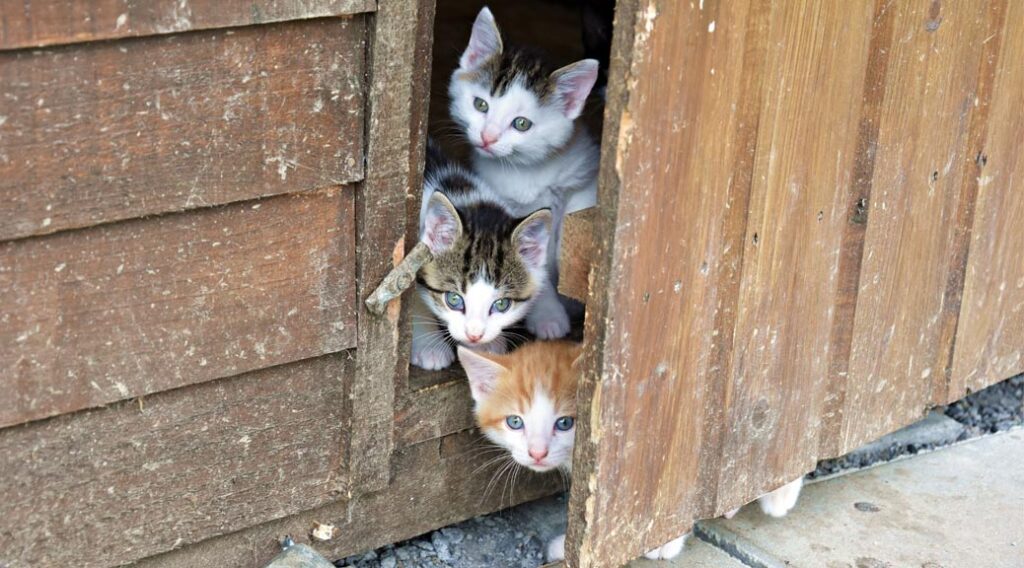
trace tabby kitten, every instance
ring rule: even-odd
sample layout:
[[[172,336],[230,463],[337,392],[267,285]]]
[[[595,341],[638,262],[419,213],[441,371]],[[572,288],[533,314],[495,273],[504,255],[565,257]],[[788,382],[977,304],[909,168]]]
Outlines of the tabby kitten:
[[[474,348],[500,352],[505,350],[503,331],[529,314],[538,290],[547,283],[546,254],[551,227],[551,212],[545,209],[533,212],[524,218],[513,217],[503,205],[491,198],[483,183],[475,176],[457,164],[447,161],[433,143],[429,141],[420,219],[420,239],[431,249],[434,259],[419,270],[417,279],[420,302],[413,307],[412,364],[432,370],[448,367],[455,357],[449,338]]]
[[[537,472],[546,472],[557,468],[571,474],[575,431],[577,367],[581,352],[580,345],[564,341],[530,343],[507,355],[484,354],[460,347],[457,355],[469,378],[477,426],[489,440],[506,450],[518,464]],[[784,516],[795,504],[803,483],[802,477],[758,499],[763,512],[776,517]],[[688,533],[644,554],[648,559],[671,559],[681,554]],[[547,548],[548,561],[564,559],[564,534],[552,539]],[[729,512],[728,517],[734,515],[739,509]]]
[[[557,282],[557,258],[562,215],[596,204],[596,182],[599,158],[598,146],[582,125],[575,124],[598,75],[598,62],[589,58],[553,71],[541,57],[523,50],[505,46],[490,9],[483,8],[476,18],[469,43],[449,83],[450,113],[473,148],[473,169],[516,216],[521,216],[542,207],[554,211],[553,238],[548,252],[551,284]],[[537,302],[544,305],[527,318],[527,329],[542,339],[563,337],[570,331],[569,319],[552,285],[541,288]]]

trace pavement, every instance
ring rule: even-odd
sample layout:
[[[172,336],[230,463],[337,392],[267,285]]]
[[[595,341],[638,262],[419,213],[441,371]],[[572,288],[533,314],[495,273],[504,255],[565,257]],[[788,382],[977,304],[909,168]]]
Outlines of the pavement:
[[[698,523],[695,532],[701,540],[691,538],[681,556],[670,562],[635,561],[629,568],[737,568],[748,566],[763,568],[1024,568],[1024,428],[979,438],[807,485],[795,509],[786,518],[774,519],[763,515],[756,505],[749,505],[731,520],[719,519]]]

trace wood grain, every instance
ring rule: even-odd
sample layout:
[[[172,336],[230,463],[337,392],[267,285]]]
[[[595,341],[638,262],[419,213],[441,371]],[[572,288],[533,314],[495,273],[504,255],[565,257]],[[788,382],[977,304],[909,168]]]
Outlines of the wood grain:
[[[434,7],[434,0],[411,0],[383,4],[375,16],[371,43],[370,84],[367,132],[367,174],[356,201],[360,246],[357,259],[358,297],[366,299],[393,268],[398,265],[415,242],[406,240],[407,207],[419,208],[413,201],[420,191],[426,135],[427,96]],[[409,353],[410,323],[402,315],[409,305],[400,298],[390,302],[384,315],[373,314],[360,302],[358,313],[358,348],[356,377],[353,387],[353,456],[359,456],[353,464],[354,485],[361,491],[379,491],[389,484],[395,433],[396,390],[407,385]]]
[[[469,431],[444,439],[431,441],[396,451],[392,462],[396,474],[384,491],[362,495],[346,502],[339,502],[246,530],[213,538],[196,545],[140,562],[139,568],[193,568],[197,566],[239,567],[261,566],[279,552],[278,540],[285,534],[317,548],[326,558],[335,559],[419,535],[438,527],[462,520],[467,516],[485,513],[551,494],[564,489],[558,474],[534,475],[522,470],[514,486],[514,491],[488,486],[496,473],[493,465],[480,468],[487,460],[477,432]],[[339,528],[338,537],[326,542],[310,542],[308,534],[314,522],[330,523]],[[481,566],[489,566],[490,559],[482,557],[477,560]]]
[[[344,437],[349,419],[342,411],[353,369],[350,352],[328,356],[146,397],[144,401],[130,401],[0,431],[0,541],[0,564],[13,568],[37,566],[106,566],[120,564],[337,501],[347,488]]]
[[[0,409],[0,427],[350,348],[355,345],[355,244],[352,189],[333,189],[296,196],[285,196],[186,213],[120,223],[33,239],[0,243],[0,304],[5,307],[0,328],[0,387],[7,395]]]
[[[946,370],[953,336],[943,332],[946,315],[956,320],[960,301],[950,302],[949,281],[959,282],[964,260],[956,251],[965,250],[969,232],[958,227],[971,219],[960,211],[973,207],[975,190],[964,185],[976,179],[974,160],[981,149],[976,130],[988,122],[990,89],[984,89],[996,68],[985,66],[992,44],[985,39],[1000,36],[1002,1],[943,4],[938,13],[930,2],[911,2],[894,5],[893,35],[902,39],[891,47],[886,93],[883,103],[852,340],[840,452],[844,452],[919,419],[935,402],[945,402]],[[926,21],[940,22],[937,28],[921,24]],[[996,8],[996,18],[987,17]],[[960,284],[953,285],[958,297]]]
[[[950,401],[1024,371],[1024,196],[1024,157],[1021,152],[1021,142],[1024,138],[1024,68],[1020,63],[1024,58],[1024,4],[1010,1],[1006,5],[1006,15],[999,35],[1002,45],[997,57],[994,89],[990,105],[988,131],[983,146],[975,156],[975,169],[968,169],[969,175],[974,175],[978,193],[956,341],[948,397]]]
[[[474,423],[472,411],[473,405],[467,381],[463,379],[423,388],[399,398],[394,409],[394,417],[395,443],[397,447],[403,447],[438,438],[473,427]]]
[[[593,234],[596,211],[592,208],[573,213],[565,217],[562,229],[562,239],[560,253],[558,290],[560,294],[582,301],[586,300],[588,294],[590,273],[594,260],[592,256],[594,249]]]
[[[34,50],[0,53],[0,82],[5,86],[0,101],[0,239],[23,237],[141,216],[343,184],[362,178],[365,18],[308,21]]]
[[[374,10],[377,4],[372,0],[179,0],[160,2],[134,2],[130,0],[0,0],[0,50],[92,41],[128,37],[155,35],[292,20],[344,15]]]

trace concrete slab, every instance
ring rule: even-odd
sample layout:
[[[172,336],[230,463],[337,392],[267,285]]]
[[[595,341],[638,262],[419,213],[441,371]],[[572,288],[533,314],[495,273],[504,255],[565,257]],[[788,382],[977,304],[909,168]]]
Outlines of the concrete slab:
[[[628,564],[628,568],[746,568],[746,565],[722,550],[691,536],[687,541],[683,551],[680,556],[671,561],[658,561],[643,559],[636,560]]]
[[[762,566],[782,565],[799,568],[983,568],[1024,568],[1024,430],[1016,430],[980,439],[807,486],[793,512],[783,520],[766,517],[754,506],[747,506],[735,519],[706,521],[699,526],[706,532],[731,541],[739,553],[752,546],[762,557]]]

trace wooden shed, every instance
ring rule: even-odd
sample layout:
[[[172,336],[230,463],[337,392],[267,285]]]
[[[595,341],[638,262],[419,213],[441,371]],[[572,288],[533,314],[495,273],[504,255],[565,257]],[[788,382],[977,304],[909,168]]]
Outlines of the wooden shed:
[[[285,534],[307,543],[315,524],[334,525],[333,538],[312,544],[334,559],[564,488],[558,476],[530,478],[510,496],[487,491],[464,378],[458,372],[410,372],[406,302],[396,302],[379,318],[361,302],[413,245],[428,115],[439,113],[430,71],[443,78],[441,43],[484,3],[449,0],[177,0],[164,2],[0,0],[0,420],[0,566],[258,566],[270,559]],[[914,421],[929,409],[1024,371],[1024,4],[1015,0],[906,1],[618,0],[604,117],[599,205],[567,221],[561,292],[586,302],[586,357],[571,497],[567,565],[613,567],[687,530],[694,519],[716,516],[814,468],[814,464]],[[558,17],[525,19],[538,34],[563,41],[580,31],[563,1]],[[525,8],[510,1],[492,3],[498,16]]]

